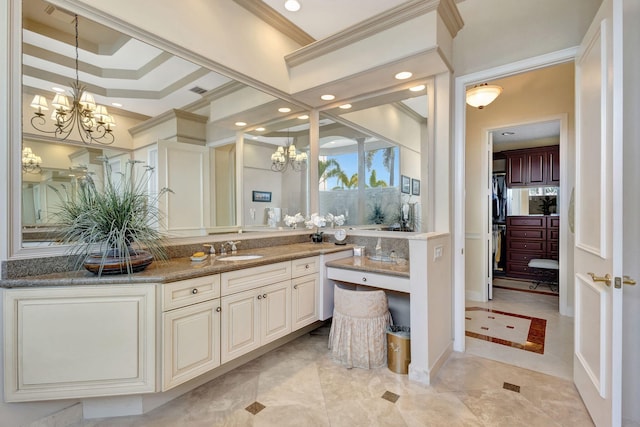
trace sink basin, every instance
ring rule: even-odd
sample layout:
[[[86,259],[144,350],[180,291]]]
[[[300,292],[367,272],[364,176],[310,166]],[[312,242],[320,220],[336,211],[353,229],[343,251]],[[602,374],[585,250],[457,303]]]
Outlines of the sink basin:
[[[222,261],[240,261],[258,259],[264,257],[261,255],[232,255],[230,256],[226,256],[218,257],[217,260]]]
[[[387,262],[395,262],[396,260],[386,255],[372,255],[367,257],[372,261]]]

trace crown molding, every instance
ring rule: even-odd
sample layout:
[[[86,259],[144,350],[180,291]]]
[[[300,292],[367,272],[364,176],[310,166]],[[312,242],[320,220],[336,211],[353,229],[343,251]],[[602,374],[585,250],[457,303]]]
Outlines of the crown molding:
[[[402,4],[394,8],[374,16],[345,30],[313,43],[284,57],[288,67],[293,67],[301,64],[362,40],[415,18],[433,11],[440,10],[441,3],[448,3],[443,9],[448,11],[450,7],[457,10],[452,0],[414,0]]]
[[[206,124],[208,120],[208,117],[191,113],[187,111],[175,109],[173,109],[151,118],[128,129],[129,135],[134,136],[139,133],[150,129],[158,125],[173,119],[177,118],[189,120]]]
[[[422,116],[402,102],[401,101],[395,102],[391,104],[394,107],[401,111],[401,112],[415,120],[416,122],[426,124],[428,119]]]
[[[302,46],[308,45],[314,42],[314,38],[280,14],[272,8],[262,1],[250,0],[234,0],[234,2],[241,6],[262,20],[266,23]]]
[[[464,22],[462,18],[454,0],[441,0],[438,9],[440,16],[448,30],[452,38],[454,38],[464,25]]]

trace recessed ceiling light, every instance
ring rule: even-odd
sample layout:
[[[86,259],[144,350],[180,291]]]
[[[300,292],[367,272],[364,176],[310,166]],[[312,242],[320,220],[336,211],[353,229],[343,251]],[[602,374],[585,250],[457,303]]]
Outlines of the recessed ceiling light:
[[[298,11],[301,7],[300,3],[296,0],[287,0],[284,5],[285,9],[289,11],[294,12]]]
[[[259,127],[255,129],[256,131],[261,132],[265,131],[265,128],[263,127]]]
[[[117,108],[124,106],[121,103],[113,102],[111,105],[115,107],[119,107]]]
[[[423,90],[425,89],[425,85],[420,85],[412,87],[408,90],[415,92],[418,92]]]
[[[344,104],[339,106],[340,109],[348,109],[352,108],[352,105],[350,104]]]
[[[287,113],[291,111],[291,108],[286,107],[282,107],[277,110],[282,113]]]
[[[297,119],[304,120],[309,119],[309,116],[307,115],[302,115],[297,117],[299,118]]]
[[[64,93],[65,91],[65,89],[58,87],[52,87],[52,90],[59,93]]]
[[[326,101],[330,101],[335,99],[335,96],[330,94],[326,94],[321,96],[321,99]]]
[[[252,139],[256,140],[259,138],[257,136],[253,136]]]
[[[515,132],[507,131],[503,132],[502,133],[503,136],[508,136],[515,135]]]
[[[235,125],[240,127],[248,125],[247,124],[247,123],[240,121],[236,122],[235,121]]]
[[[412,77],[413,74],[411,72],[405,71],[404,72],[400,72],[395,75],[395,78],[399,80],[403,80]]]

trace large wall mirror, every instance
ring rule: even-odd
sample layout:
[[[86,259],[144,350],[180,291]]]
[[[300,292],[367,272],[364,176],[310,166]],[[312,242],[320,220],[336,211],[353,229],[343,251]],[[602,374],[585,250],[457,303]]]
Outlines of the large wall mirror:
[[[295,138],[298,148],[308,154],[308,121],[303,123],[304,112],[300,107],[284,101],[83,17],[79,17],[77,29],[73,14],[40,0],[23,0],[23,38],[22,73],[23,137],[22,212],[23,246],[51,245],[54,227],[56,203],[61,194],[72,193],[82,172],[93,174],[98,182],[103,174],[101,156],[107,156],[116,170],[127,159],[141,160],[157,168],[156,187],[169,186],[174,192],[164,206],[170,236],[204,235],[248,225],[266,225],[267,206],[279,212],[306,212],[308,204],[308,172],[273,172],[271,157],[278,146],[288,147]],[[96,104],[106,107],[109,115],[108,125],[113,141],[105,146],[98,141],[84,142],[76,130],[68,135],[56,134],[54,98],[59,90],[73,104],[70,94],[76,77],[94,97]],[[253,201],[252,190],[272,194],[271,202]],[[48,103],[39,110],[31,106],[38,95]],[[238,162],[238,147],[242,147],[243,158]],[[238,188],[238,174],[242,177],[242,188]],[[292,173],[304,178],[288,178]]]

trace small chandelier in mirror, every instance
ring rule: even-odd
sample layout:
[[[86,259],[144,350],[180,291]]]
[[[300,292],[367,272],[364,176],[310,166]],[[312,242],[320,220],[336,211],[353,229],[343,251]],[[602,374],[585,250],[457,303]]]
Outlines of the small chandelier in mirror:
[[[22,171],[26,173],[31,173],[36,174],[41,172],[41,168],[42,160],[40,156],[35,155],[29,147],[24,147],[22,151]]]
[[[272,164],[271,168],[273,171],[284,172],[290,167],[295,171],[298,172],[306,168],[306,165],[308,157],[305,151],[298,152],[294,144],[290,143],[287,147],[279,146],[271,156]]]
[[[54,110],[51,115],[51,119],[54,123],[54,130],[48,130],[41,128],[46,124],[45,113],[49,108],[45,96],[35,95],[30,106],[36,110],[31,120],[32,126],[40,132],[54,134],[55,138],[66,140],[75,128],[76,128],[83,143],[88,144],[93,142],[105,145],[115,142],[112,131],[115,126],[115,121],[104,106],[96,104],[93,96],[85,90],[85,86],[79,83],[78,34],[78,16],[75,14],[75,82],[71,82],[71,101],[63,93],[56,93],[51,104]]]

